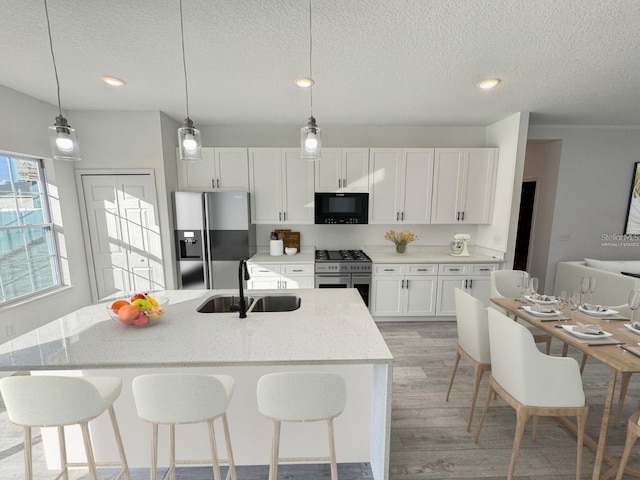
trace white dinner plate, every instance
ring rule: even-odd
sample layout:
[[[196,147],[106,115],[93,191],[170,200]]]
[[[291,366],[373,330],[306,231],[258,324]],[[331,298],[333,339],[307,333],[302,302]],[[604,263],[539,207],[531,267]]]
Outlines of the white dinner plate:
[[[524,295],[524,298],[528,301],[532,303],[535,303],[543,305],[550,305],[559,303],[559,299],[551,300],[542,300],[534,298],[529,295]]]
[[[608,309],[604,311],[593,311],[585,309],[581,306],[577,308],[582,312],[588,315],[596,317],[604,317],[609,315],[613,315],[618,313],[619,312],[611,309]]]
[[[543,317],[554,316],[560,315],[563,312],[554,310],[553,312],[541,312],[534,310],[534,307],[528,306],[524,306],[521,308],[527,312],[535,316],[539,316]]]
[[[573,335],[579,338],[588,339],[595,339],[604,338],[612,336],[612,334],[607,332],[603,332],[602,334],[588,334],[580,332],[574,330],[575,325],[562,325],[562,328],[566,330]]]
[[[624,324],[624,326],[633,332],[639,335],[640,335],[640,329],[636,329],[630,324]]]

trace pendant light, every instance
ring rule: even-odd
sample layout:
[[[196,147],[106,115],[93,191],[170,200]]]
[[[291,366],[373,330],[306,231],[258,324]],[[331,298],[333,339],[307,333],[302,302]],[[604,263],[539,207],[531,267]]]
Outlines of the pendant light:
[[[57,96],[59,113],[55,120],[55,124],[49,127],[49,133],[50,143],[54,159],[61,160],[77,161],[80,160],[79,148],[75,129],[71,128],[67,120],[62,114],[60,96],[60,87],[53,47],[49,17],[47,5],[47,0],[44,0],[45,13],[46,15],[49,41],[55,76],[57,88]]]
[[[316,120],[313,116],[313,95],[312,91],[313,87],[312,64],[312,13],[311,0],[309,0],[309,78],[311,81],[309,86],[310,96],[310,108],[311,114],[307,122],[306,126],[301,128],[301,157],[313,161],[321,158],[321,130],[317,125]]]
[[[194,127],[193,121],[189,118],[189,107],[188,86],[186,64],[185,55],[184,38],[183,17],[182,0],[180,0],[180,20],[181,32],[182,52],[183,66],[185,82],[186,117],[181,128],[178,129],[178,136],[180,156],[180,160],[185,161],[197,161],[202,160],[201,141],[200,131]]]

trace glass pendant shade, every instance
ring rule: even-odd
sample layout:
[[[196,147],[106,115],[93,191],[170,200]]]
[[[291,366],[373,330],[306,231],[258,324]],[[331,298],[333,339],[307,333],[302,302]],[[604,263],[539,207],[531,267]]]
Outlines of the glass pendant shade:
[[[76,130],[70,127],[65,117],[61,115],[56,117],[55,124],[49,127],[49,133],[50,143],[53,155],[53,159],[59,160],[76,161],[81,160],[80,156],[79,147],[76,134]]]
[[[306,126],[301,129],[301,158],[311,160],[316,160],[321,158],[321,129],[317,126],[315,118],[312,115],[308,120]]]
[[[201,141],[200,131],[194,127],[192,120],[187,116],[181,128],[178,129],[178,135],[180,154],[180,160],[185,161],[198,161],[202,160]]]

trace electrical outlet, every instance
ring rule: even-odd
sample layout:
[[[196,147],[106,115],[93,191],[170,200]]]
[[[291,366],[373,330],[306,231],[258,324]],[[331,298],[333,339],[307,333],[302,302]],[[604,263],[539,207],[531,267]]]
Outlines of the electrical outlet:
[[[11,338],[15,336],[16,335],[15,326],[14,324],[8,324],[5,326],[6,336],[9,338]]]

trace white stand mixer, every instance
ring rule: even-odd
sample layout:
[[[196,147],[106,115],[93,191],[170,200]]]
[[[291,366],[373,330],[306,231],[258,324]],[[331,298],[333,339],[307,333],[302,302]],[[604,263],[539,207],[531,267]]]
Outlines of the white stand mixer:
[[[468,234],[458,233],[453,235],[453,239],[450,243],[451,255],[456,256],[470,256],[468,249],[468,243],[470,240],[470,235]]]

